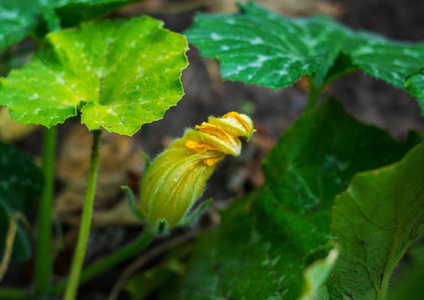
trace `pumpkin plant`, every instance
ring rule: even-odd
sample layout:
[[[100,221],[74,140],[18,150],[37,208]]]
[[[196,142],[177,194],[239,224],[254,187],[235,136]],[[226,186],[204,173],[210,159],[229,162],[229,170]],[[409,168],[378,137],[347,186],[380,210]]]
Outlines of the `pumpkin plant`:
[[[199,237],[190,251],[181,248],[173,251],[146,276],[144,272],[130,277],[125,286],[117,284],[117,295],[122,286],[134,300],[141,295],[148,297],[154,291],[157,299],[411,299],[422,293],[423,246],[420,242],[424,229],[424,135],[412,131],[404,141],[395,140],[387,131],[357,121],[346,112],[340,102],[333,97],[320,101],[321,91],[339,77],[358,70],[410,93],[424,110],[424,44],[394,41],[372,33],[352,30],[325,17],[288,18],[251,3],[239,4],[240,12],[233,14],[197,14],[193,25],[185,33],[189,41],[205,56],[215,58],[220,62],[222,78],[279,89],[292,85],[305,75],[310,90],[304,113],[283,134],[263,162],[265,183],[221,213],[222,221],[218,228]],[[6,249],[0,272],[10,256],[28,258],[31,254],[19,212],[28,207],[43,190],[39,211],[34,290],[0,289],[0,298],[11,299],[41,298],[65,294],[65,299],[76,299],[79,285],[140,251],[157,235],[172,227],[189,223],[198,216],[207,203],[191,214],[191,209],[216,165],[226,155],[239,155],[241,137],[250,138],[255,128],[248,115],[231,112],[219,118],[212,117],[174,141],[148,168],[141,184],[140,207],[135,206],[134,194],[125,186],[133,213],[146,222],[147,229],[132,243],[82,270],[92,214],[102,130],[132,136],[144,124],[159,120],[170,106],[176,105],[183,95],[181,72],[187,65],[186,51],[188,47],[184,36],[163,29],[161,22],[146,16],[125,20],[117,19],[82,23],[79,27],[53,32],[46,35],[38,52],[27,65],[0,80],[0,105],[8,106],[12,119],[25,124],[38,124],[47,127],[44,150],[44,188],[37,169],[28,157],[0,143],[0,213],[6,217],[0,220],[0,245]],[[83,124],[93,131],[93,145],[79,238],[69,278],[52,285],[51,221],[54,146],[57,125],[79,113]],[[71,7],[88,4],[82,1],[64,1],[60,4],[36,4],[33,9],[21,13],[29,32],[40,39],[44,33],[97,16],[130,1],[101,1],[78,17],[70,17],[82,11]],[[23,34],[0,32],[0,48],[22,39]],[[409,258],[403,265],[404,275],[391,285],[396,268],[405,255]],[[175,272],[168,265],[183,266],[184,271]],[[10,244],[16,235],[13,253]],[[155,283],[147,288],[145,282]]]

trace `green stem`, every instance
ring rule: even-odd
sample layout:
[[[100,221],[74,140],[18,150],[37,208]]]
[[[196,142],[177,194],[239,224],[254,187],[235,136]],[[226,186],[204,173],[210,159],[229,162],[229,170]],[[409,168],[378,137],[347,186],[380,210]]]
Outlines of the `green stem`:
[[[315,83],[314,78],[311,76],[307,75],[309,86],[310,89],[309,96],[305,110],[306,112],[315,107],[322,88],[321,86],[317,86]]]
[[[75,250],[74,257],[64,299],[67,300],[72,300],[76,299],[80,276],[86,252],[87,244],[89,236],[94,202],[98,168],[100,143],[101,139],[101,130],[95,130],[93,136],[93,143],[90,164],[87,182],[86,194],[84,202],[79,234],[77,245]]]
[[[392,248],[387,259],[386,267],[383,271],[382,279],[380,284],[380,288],[377,294],[377,300],[387,300],[387,293],[389,289],[389,285],[391,276],[395,268],[399,263],[401,259],[402,259],[414,240],[409,240],[398,252],[394,252],[394,249]],[[397,238],[394,239],[393,245],[401,244],[401,241]]]
[[[85,282],[93,278],[99,274],[111,268],[135,255],[145,248],[153,238],[152,231],[146,229],[140,237],[135,241],[116,252],[94,263],[82,271],[80,282],[81,283]],[[53,294],[56,295],[61,294],[64,290],[67,284],[68,280],[63,281],[58,283],[53,289]]]
[[[55,126],[49,129],[45,129],[43,151],[43,171],[45,179],[45,184],[40,204],[39,203],[38,215],[37,250],[35,262],[35,279],[34,286],[36,298],[40,298],[46,295],[49,289],[51,281],[52,258],[51,247],[51,241],[52,233],[51,229],[52,225],[52,211],[54,187],[54,168],[57,128]]]
[[[0,299],[4,300],[8,300],[29,299],[30,297],[30,292],[27,290],[21,289],[4,288],[0,289]]]

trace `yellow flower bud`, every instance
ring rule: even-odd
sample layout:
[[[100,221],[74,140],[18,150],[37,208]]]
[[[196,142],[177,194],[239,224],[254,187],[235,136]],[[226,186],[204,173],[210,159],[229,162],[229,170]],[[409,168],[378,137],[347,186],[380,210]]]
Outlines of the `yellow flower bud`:
[[[168,226],[173,227],[179,223],[202,193],[207,180],[211,175],[218,161],[222,160],[228,154],[238,156],[241,151],[241,143],[238,137],[245,137],[249,140],[254,130],[252,121],[247,115],[231,112],[219,118],[209,117],[208,122],[204,122],[200,125],[186,131],[183,137],[172,142],[168,149],[156,158],[147,171],[143,179],[141,189],[141,210],[148,223],[155,226],[161,220],[165,221]]]

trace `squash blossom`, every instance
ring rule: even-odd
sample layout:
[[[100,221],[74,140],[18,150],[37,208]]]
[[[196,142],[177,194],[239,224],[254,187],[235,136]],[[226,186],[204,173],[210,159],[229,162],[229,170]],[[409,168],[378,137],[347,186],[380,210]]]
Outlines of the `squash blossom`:
[[[155,159],[148,169],[142,181],[140,203],[142,212],[148,223],[156,226],[160,220],[164,220],[169,227],[173,227],[179,223],[202,193],[206,182],[214,170],[218,162],[228,155],[239,156],[241,151],[241,143],[238,137],[247,137],[248,141],[254,131],[252,121],[247,115],[230,112],[220,118],[209,117],[208,122],[204,122],[193,129],[188,129],[182,138],[173,141],[167,149]]]

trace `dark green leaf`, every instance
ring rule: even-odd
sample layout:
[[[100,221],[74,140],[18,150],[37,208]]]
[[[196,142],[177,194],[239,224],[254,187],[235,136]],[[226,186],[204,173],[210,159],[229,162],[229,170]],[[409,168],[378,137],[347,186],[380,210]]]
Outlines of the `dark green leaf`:
[[[330,215],[334,197],[345,190],[354,174],[361,171],[380,167],[398,160],[412,147],[423,140],[422,136],[413,133],[406,142],[397,142],[385,132],[375,127],[358,123],[344,111],[341,104],[334,100],[328,100],[319,107],[301,116],[284,134],[265,160],[264,167],[266,183],[260,190],[243,200],[237,200],[222,216],[222,222],[217,230],[200,238],[196,244],[195,255],[190,263],[190,270],[179,288],[179,299],[219,299],[223,297],[238,299],[281,299],[297,299],[302,296],[314,299],[340,299],[344,298],[336,289],[332,280],[327,281],[324,287],[320,287],[327,277],[334,262],[334,255],[329,255],[331,248]]]
[[[136,274],[129,279],[125,286],[125,289],[130,296],[130,300],[139,300],[146,299],[154,293],[161,294],[162,299],[172,299],[172,290],[168,288],[177,278],[186,273],[186,267],[184,263],[187,259],[187,256],[192,252],[192,247],[188,246],[180,247],[168,253],[161,263],[153,268],[142,273]],[[156,300],[161,297],[155,297]]]
[[[21,70],[11,72],[7,79],[0,80],[0,104],[9,106],[13,120],[26,124],[39,124],[49,127],[63,122],[68,118],[77,115],[77,108],[82,108],[82,121],[91,130],[104,128],[110,132],[132,135],[144,124],[161,119],[166,110],[177,103],[184,93],[180,79],[182,70],[188,65],[185,53],[187,46],[185,38],[181,35],[162,29],[162,22],[148,17],[140,17],[127,20],[108,20],[97,23],[85,23],[78,29],[61,31],[49,34],[40,52]]]
[[[5,48],[12,44],[21,40],[29,34],[34,28],[40,17],[41,11],[41,7],[37,1],[16,0],[12,1],[6,0],[0,0],[0,49]]]
[[[394,269],[411,244],[424,228],[424,142],[410,151],[402,161],[380,169],[361,173],[354,177],[347,190],[336,198],[333,213],[332,233],[341,246],[340,258],[334,269],[334,278],[343,293],[353,299],[386,299],[387,290],[390,277]]]
[[[58,6],[54,5],[55,11],[59,18],[60,18],[62,27],[67,27],[74,26],[78,24],[83,21],[87,21],[107,14],[112,12],[126,5],[137,2],[141,2],[145,0],[75,0],[65,0],[62,5]]]
[[[43,176],[40,170],[34,164],[31,157],[17,150],[11,146],[0,142],[0,257],[2,257],[5,244],[5,239],[9,224],[9,220],[12,214],[16,212],[22,212],[31,208],[37,198],[41,193],[43,185]],[[19,225],[16,237],[14,247],[13,257],[19,259],[27,259],[31,254],[31,245],[29,237],[25,230]]]
[[[417,297],[422,297],[424,294],[424,284],[423,286],[424,278],[424,264],[420,264],[422,265],[417,265],[412,268],[408,269],[408,273],[404,275],[400,282],[393,287],[394,288],[389,290],[389,295],[388,299],[393,300],[418,299]]]
[[[0,49],[5,48],[12,44],[21,40],[35,30],[38,25],[39,28],[39,34],[43,35],[50,31],[58,29],[61,25],[64,27],[74,26],[78,24],[82,21],[86,21],[109,13],[125,5],[136,2],[140,2],[144,0],[49,0],[45,1],[39,0],[0,0]]]
[[[251,2],[247,4],[239,4],[242,13],[209,15],[198,14],[193,25],[186,33],[190,42],[199,48],[203,55],[220,59],[222,78],[259,84],[275,89],[287,87],[296,82],[303,74],[317,74],[317,80],[319,84],[334,79],[343,74],[360,68],[366,73],[378,79],[384,80],[398,88],[403,88],[404,79],[410,74],[417,71],[423,65],[424,57],[424,43],[416,44],[388,40],[380,36],[362,32],[355,32],[346,27],[323,17],[317,17],[306,19],[290,19],[269,11]],[[340,65],[333,68],[336,63]]]
[[[422,238],[417,241],[419,245],[411,245],[411,247],[408,251],[406,259],[402,260],[401,264],[403,263],[401,270],[397,272],[395,280],[391,280],[391,286],[389,290],[388,297],[389,300],[396,300],[413,299],[420,295],[424,295],[424,285],[422,284],[424,281],[424,239]]]

